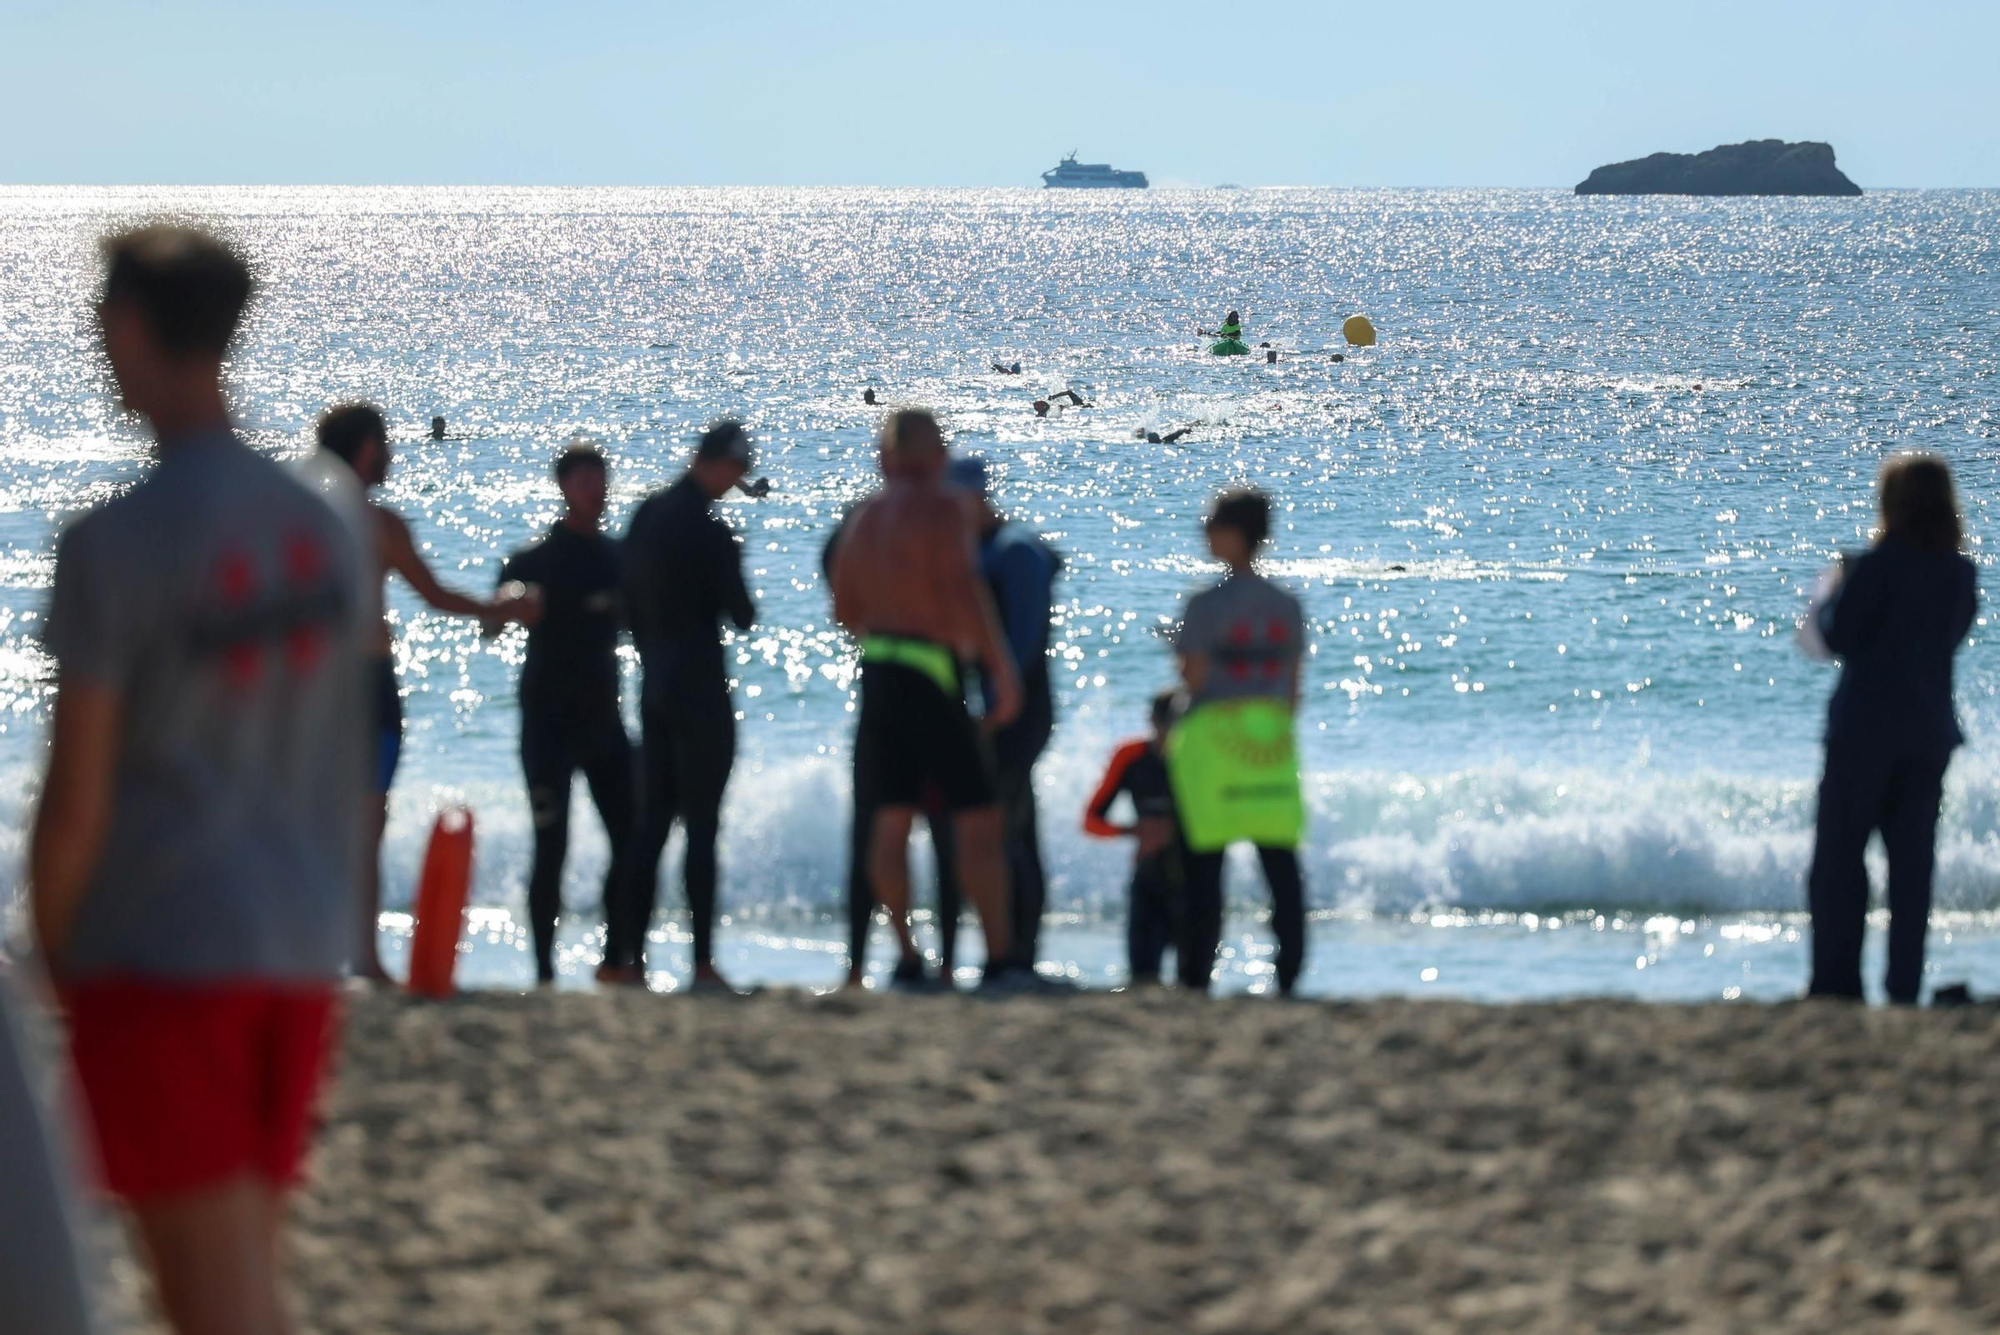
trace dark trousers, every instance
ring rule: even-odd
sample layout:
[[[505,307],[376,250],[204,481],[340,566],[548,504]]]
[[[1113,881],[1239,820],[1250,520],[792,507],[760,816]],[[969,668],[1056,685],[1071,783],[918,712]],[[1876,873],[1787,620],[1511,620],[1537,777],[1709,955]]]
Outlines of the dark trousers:
[[[553,942],[560,912],[562,874],[567,852],[572,785],[575,771],[582,770],[610,843],[611,857],[603,892],[603,907],[609,931],[615,933],[619,910],[628,897],[630,843],[634,816],[634,764],[630,742],[615,708],[583,719],[523,701],[520,753],[534,822],[533,855],[528,900],[538,979],[553,980]]]
[[[880,798],[869,785],[873,770],[857,746],[853,775],[853,815],[847,888],[850,968],[862,969],[876,900],[869,872],[869,851]],[[955,947],[961,898],[958,886],[953,827],[949,814],[933,807],[925,812],[937,863],[937,909],[941,965],[947,978],[955,965]]]
[[[1186,893],[1178,953],[1181,986],[1206,992],[1210,986],[1216,953],[1220,943],[1224,911],[1223,874],[1225,853],[1188,853]],[[1305,952],[1305,917],[1302,879],[1295,850],[1258,847],[1258,857],[1272,897],[1272,926],[1277,939],[1277,976],[1281,992],[1289,995],[1303,967]]]
[[[1185,892],[1186,856],[1183,850],[1170,847],[1135,862],[1130,889],[1127,939],[1130,974],[1133,982],[1159,982],[1166,947],[1176,942],[1181,928],[1182,902]]]
[[[1812,995],[1862,998],[1861,961],[1870,889],[1863,856],[1870,836],[1880,830],[1888,857],[1887,897],[1890,910],[1885,991],[1892,1002],[1915,1004],[1920,990],[1932,893],[1935,836],[1949,751],[1929,749],[1906,753],[1857,743],[1829,742],[1820,792],[1813,861],[1807,884],[1812,923]]]
[[[658,866],[676,820],[682,824],[686,841],[683,877],[692,924],[694,965],[698,968],[711,965],[718,878],[717,854],[720,814],[735,755],[734,705],[726,693],[719,696],[681,696],[668,705],[648,705],[643,711],[641,802],[637,824],[630,912],[618,938],[619,962],[644,964],[647,934],[658,902]]]
[[[1037,679],[1026,684],[1022,716],[994,737],[993,756],[996,785],[1002,808],[1009,891],[1009,920],[1016,961],[1032,967],[1038,957],[1040,931],[1046,907],[1046,875],[1039,835],[1039,820],[1034,788],[1034,768],[1053,734],[1052,702],[1047,681]]]

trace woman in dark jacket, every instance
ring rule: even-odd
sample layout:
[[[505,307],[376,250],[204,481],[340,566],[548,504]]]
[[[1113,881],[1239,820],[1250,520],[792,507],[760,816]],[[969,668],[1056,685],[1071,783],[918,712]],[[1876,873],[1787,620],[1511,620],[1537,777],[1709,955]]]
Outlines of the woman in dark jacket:
[[[1881,529],[1875,546],[1850,564],[1836,593],[1818,610],[1818,630],[1843,667],[1829,709],[1813,862],[1808,881],[1812,928],[1812,995],[1861,999],[1861,958],[1869,888],[1863,857],[1871,833],[1881,830],[1888,857],[1889,936],[1886,990],[1891,1003],[1913,1004],[1918,1000],[1932,892],[1935,841],[1943,779],[1952,752],[1963,740],[1953,708],[1953,657],[1975,618],[1975,566],[1961,553],[1962,523],[1950,469],[1936,456],[1908,452],[1889,459],[1878,480]]]

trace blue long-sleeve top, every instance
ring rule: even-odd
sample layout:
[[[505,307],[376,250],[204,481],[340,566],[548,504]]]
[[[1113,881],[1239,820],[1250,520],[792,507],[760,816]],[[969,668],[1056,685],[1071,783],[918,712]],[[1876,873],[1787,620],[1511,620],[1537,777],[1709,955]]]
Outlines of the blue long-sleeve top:
[[[1891,745],[1912,749],[1947,750],[1964,742],[1953,704],[1954,653],[1970,631],[1977,607],[1976,568],[1960,553],[1927,552],[1891,535],[1851,563],[1837,592],[1819,610],[1818,627],[1826,644],[1842,661],[1841,675],[1829,705],[1826,741]]]

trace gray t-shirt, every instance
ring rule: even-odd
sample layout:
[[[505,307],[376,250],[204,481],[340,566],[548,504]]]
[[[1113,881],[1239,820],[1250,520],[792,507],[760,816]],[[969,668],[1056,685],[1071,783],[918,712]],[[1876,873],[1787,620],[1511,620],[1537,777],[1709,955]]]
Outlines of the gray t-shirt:
[[[1231,574],[1218,585],[1191,597],[1174,643],[1178,653],[1205,655],[1209,664],[1204,684],[1191,703],[1263,697],[1290,701],[1291,682],[1304,652],[1304,624],[1300,601],[1255,573]]]
[[[352,938],[352,904],[365,825],[366,757],[373,730],[363,709],[364,565],[355,533],[285,468],[253,452],[226,430],[173,441],[149,475],[129,492],[71,523],[61,540],[45,641],[65,681],[115,690],[124,707],[114,803],[103,855],[84,895],[61,968],[70,977],[116,974],[172,979],[331,980],[343,970]]]

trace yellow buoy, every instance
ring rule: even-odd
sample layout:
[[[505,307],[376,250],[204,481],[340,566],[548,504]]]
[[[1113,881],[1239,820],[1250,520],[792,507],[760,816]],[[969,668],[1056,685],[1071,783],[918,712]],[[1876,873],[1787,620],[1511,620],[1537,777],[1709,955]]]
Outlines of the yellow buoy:
[[[1364,347],[1376,345],[1376,329],[1365,315],[1355,315],[1348,318],[1343,325],[1343,334],[1350,345]]]

